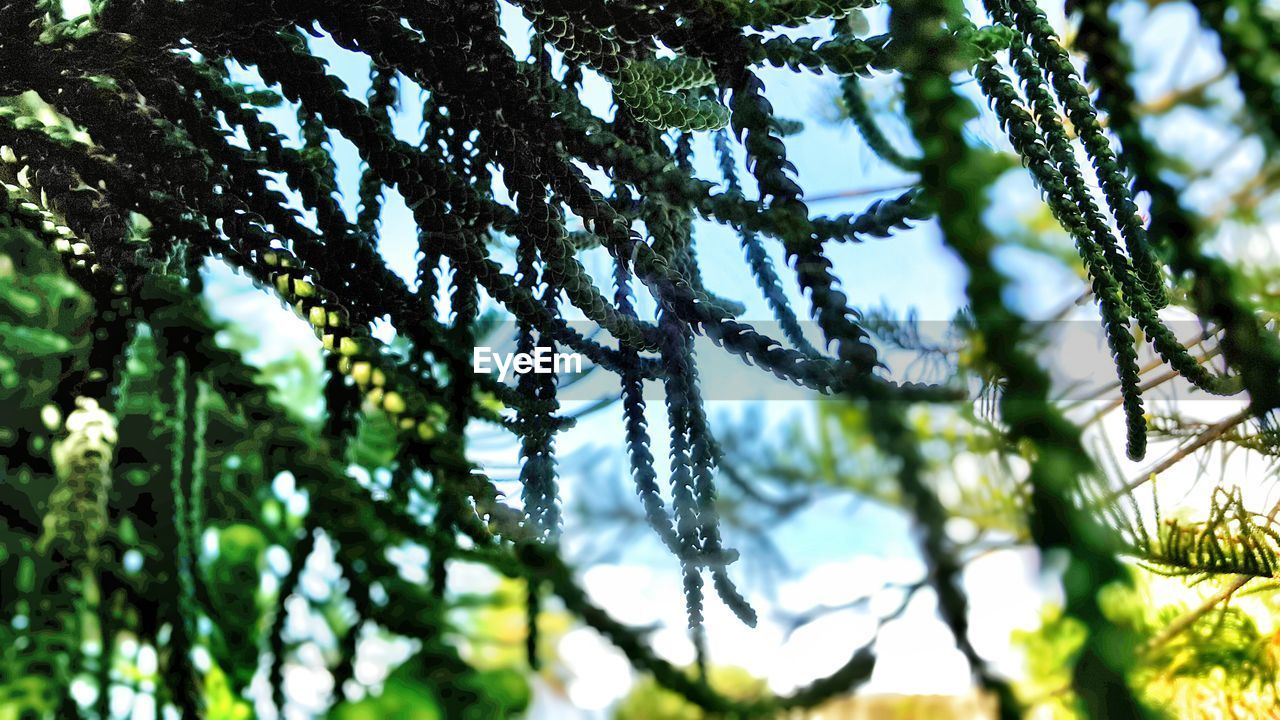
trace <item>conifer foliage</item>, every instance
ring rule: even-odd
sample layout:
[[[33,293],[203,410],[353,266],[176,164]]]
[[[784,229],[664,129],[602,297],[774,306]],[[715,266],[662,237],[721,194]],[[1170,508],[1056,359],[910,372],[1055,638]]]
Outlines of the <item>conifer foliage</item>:
[[[920,457],[904,413],[910,404],[963,401],[965,389],[892,381],[830,258],[830,244],[882,238],[931,219],[968,270],[968,291],[983,360],[1003,381],[1000,427],[1031,458],[1027,507],[1034,543],[1067,556],[1066,613],[1090,628],[1074,669],[1074,687],[1092,718],[1149,716],[1124,679],[1133,646],[1104,613],[1099,596],[1126,577],[1106,527],[1080,503],[1081,483],[1095,471],[1075,427],[1050,404],[1048,379],[1025,347],[1023,320],[1005,304],[982,198],[1003,165],[964,132],[979,108],[954,82],[969,73],[1058,221],[1074,242],[1096,298],[1123,395],[1130,457],[1142,458],[1147,438],[1135,327],[1169,367],[1209,394],[1247,394],[1259,419],[1280,408],[1280,344],[1243,296],[1229,266],[1202,247],[1197,222],[1162,172],[1163,157],[1139,126],[1127,52],[1104,0],[1069,3],[1080,18],[1084,76],[1034,0],[987,0],[975,18],[956,0],[888,0],[888,33],[858,38],[843,19],[877,0],[512,0],[535,31],[532,57],[518,57],[505,39],[497,3],[474,0],[92,0],[88,14],[68,19],[51,0],[0,2],[0,527],[1,639],[27,651],[0,655],[0,703],[18,703],[35,717],[108,716],[115,634],[125,628],[163,649],[160,698],[186,718],[204,717],[216,678],[192,653],[203,646],[235,693],[253,679],[261,637],[274,703],[284,704],[285,606],[320,538],[332,546],[357,618],[340,641],[335,700],[341,700],[360,626],[368,621],[423,642],[422,660],[465,689],[475,676],[448,642],[444,600],[452,562],[477,562],[529,583],[531,635],[541,594],[552,594],[658,681],[712,712],[748,717],[817,704],[866,680],[875,662],[871,646],[856,649],[837,672],[791,694],[746,703],[729,699],[655,655],[643,635],[593,606],[559,555],[556,434],[574,421],[561,413],[556,377],[529,376],[509,385],[470,369],[482,306],[498,305],[518,322],[519,348],[569,348],[618,378],[632,478],[645,518],[679,563],[694,638],[712,595],[752,625],[756,614],[735,586],[715,506],[721,452],[705,412],[693,336],[707,335],[721,351],[804,388],[872,403],[876,445],[899,460],[897,481],[917,519],[941,613],[1005,718],[1019,715],[1018,701],[967,642],[966,607],[938,498],[919,477]],[[917,186],[858,215],[824,216],[811,211],[785,139],[793,127],[768,102],[763,66],[834,76],[868,148],[918,178]],[[286,303],[315,333],[327,355],[326,420],[313,428],[280,405],[204,310],[201,266],[225,263]],[[1200,3],[1260,126],[1275,131],[1276,49],[1242,18],[1263,13],[1250,1]],[[695,219],[727,225],[740,236],[747,264],[785,336],[774,339],[738,317],[740,305],[703,287]],[[469,421],[501,427],[520,442],[521,510],[507,503],[466,448]],[[1157,315],[1173,287],[1186,289],[1191,307],[1221,330],[1226,373],[1206,369]],[[406,284],[378,252],[382,203],[394,189],[417,223],[419,278]],[[897,74],[916,148],[895,148],[871,116],[858,78]],[[393,435],[391,484],[376,494],[345,471],[374,423]],[[301,527],[263,526],[263,487],[285,470],[310,494]],[[312,49],[315,36],[367,57],[372,89],[356,98]],[[332,142],[351,142],[363,163],[356,218],[340,206]],[[260,569],[268,544],[284,546],[290,561],[271,609],[242,585]],[[407,541],[429,550],[429,592],[401,579],[382,553]],[[1272,571],[1254,548],[1269,540],[1252,531],[1228,551],[1199,550],[1205,562],[1225,553],[1245,572]],[[408,142],[391,130],[394,106],[424,98],[421,140]],[[699,178],[690,154],[695,134],[712,132],[721,178]],[[608,82],[617,112],[598,117],[581,100],[587,71]],[[669,507],[655,465],[651,431],[670,435]],[[644,385],[661,386],[667,427],[649,427]],[[264,120],[264,107],[295,107],[299,133],[285,132]],[[600,246],[612,257],[610,277],[591,275],[580,254]],[[384,317],[410,349],[393,352],[370,331]],[[514,271],[493,253],[497,235],[516,239]],[[72,680],[85,678],[97,691],[93,705],[71,699]],[[1152,555],[1177,554],[1176,536],[1148,540]],[[588,337],[566,321],[581,315],[605,331]],[[266,86],[237,83],[232,68],[252,69]],[[1139,216],[1136,193],[1150,194],[1152,222]],[[210,561],[200,547],[211,530],[221,550]],[[794,281],[804,301],[794,308],[783,286]],[[651,319],[637,312],[641,296],[659,308]],[[805,337],[799,319],[808,317],[822,337]],[[771,263],[769,245],[781,247],[785,267]]]

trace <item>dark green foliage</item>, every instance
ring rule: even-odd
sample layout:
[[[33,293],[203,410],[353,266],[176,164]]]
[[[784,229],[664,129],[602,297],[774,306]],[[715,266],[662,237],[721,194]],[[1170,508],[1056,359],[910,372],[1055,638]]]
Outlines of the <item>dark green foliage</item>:
[[[856,76],[850,75],[841,81],[841,97],[844,109],[854,123],[869,148],[881,159],[895,166],[908,171],[913,168],[913,161],[900,153],[885,136],[866,101],[864,89]]]
[[[1108,623],[1099,604],[1101,590],[1111,583],[1126,583],[1125,570],[1108,550],[1104,526],[1077,505],[1073,496],[1092,465],[1080,444],[1079,433],[1048,401],[1048,377],[1014,339],[1024,333],[1022,320],[999,300],[1006,280],[991,262],[995,238],[982,226],[982,204],[973,200],[974,189],[992,182],[994,165],[990,157],[967,147],[962,135],[963,126],[976,111],[950,88],[949,73],[976,60],[944,28],[965,23],[956,4],[935,5],[908,0],[894,4],[889,28],[906,46],[903,52],[904,94],[907,113],[924,154],[921,163],[925,192],[933,197],[945,237],[970,271],[967,292],[987,358],[1008,381],[1000,400],[1000,416],[1013,439],[1032,443],[1037,450],[1029,475],[1031,536],[1040,548],[1062,550],[1069,558],[1064,584],[1067,612],[1090,628],[1073,675],[1073,686],[1091,717],[1142,717],[1151,715],[1127,686],[1124,674],[1131,662],[1132,642],[1125,638],[1122,629]]]
[[[1051,83],[1067,116],[1079,134],[1096,171],[1109,208],[1116,221],[1133,265],[1136,278],[1152,305],[1159,309],[1165,305],[1165,292],[1160,270],[1146,241],[1146,231],[1137,214],[1137,210],[1113,151],[1104,135],[1087,92],[1079,80],[1066,52],[1058,43],[1053,30],[1043,13],[1031,0],[1009,0],[1016,28],[1023,33],[1027,46],[1033,51],[1046,79]]]
[[[757,618],[728,572],[739,553],[725,544],[717,498],[725,461],[703,401],[695,334],[792,384],[869,404],[874,442],[894,461],[899,493],[922,529],[921,544],[942,614],[981,681],[1013,718],[1018,702],[970,646],[958,560],[906,415],[911,403],[965,400],[965,388],[898,384],[884,377],[880,357],[831,260],[828,243],[884,238],[932,217],[966,268],[979,359],[999,386],[999,430],[1029,458],[1029,532],[1041,550],[1066,555],[1066,613],[1088,629],[1072,679],[1092,717],[1148,715],[1126,684],[1132,634],[1104,614],[1099,595],[1127,580],[1113,535],[1081,502],[1081,485],[1095,470],[1075,427],[1050,403],[1048,378],[1033,360],[1023,320],[1004,303],[984,194],[1007,164],[971,146],[965,130],[976,111],[953,85],[955,73],[971,72],[1087,270],[1120,381],[1130,457],[1142,457],[1147,435],[1132,321],[1176,372],[1214,394],[1248,392],[1258,416],[1280,408],[1280,344],[1253,314],[1228,265],[1199,247],[1198,228],[1138,123],[1123,45],[1102,0],[1072,2],[1086,20],[1080,42],[1121,151],[1114,149],[1087,91],[1041,10],[1030,0],[987,1],[992,27],[975,27],[957,1],[894,0],[888,34],[858,39],[838,21],[870,2],[806,0],[648,3],[516,0],[535,32],[531,59],[519,60],[504,39],[496,4],[479,2],[102,2],[86,17],[62,20],[51,2],[0,4],[0,434],[1,582],[16,588],[20,567],[33,566],[21,600],[0,596],[5,630],[33,643],[32,660],[0,667],[5,692],[26,697],[37,676],[35,713],[68,717],[70,677],[91,669],[105,699],[118,633],[162,649],[161,701],[199,718],[211,677],[194,660],[203,648],[238,696],[264,661],[274,704],[283,709],[287,602],[333,612],[304,591],[303,568],[324,540],[341,572],[351,617],[335,623],[335,717],[367,717],[417,693],[431,695],[444,717],[506,717],[528,703],[522,684],[470,667],[454,649],[449,568],[470,561],[528,582],[529,662],[536,665],[537,615],[545,591],[622,650],[634,665],[710,712],[755,717],[818,704],[867,680],[875,664],[872,646],[853,649],[845,666],[788,696],[736,703],[657,657],[641,635],[592,605],[561,558],[556,436],[565,426],[557,375],[523,375],[512,385],[472,372],[471,357],[495,306],[515,320],[518,350],[571,349],[618,378],[631,476],[648,524],[677,558],[696,646],[701,647],[706,584],[747,625]],[[846,108],[869,147],[884,160],[918,175],[918,185],[857,215],[813,216],[786,144],[797,124],[776,114],[759,71],[762,66],[840,75]],[[223,262],[281,300],[313,328],[326,354],[322,420],[302,420],[280,405],[239,353],[217,342],[198,268]],[[1131,543],[1148,562],[1195,571],[1273,572],[1271,534],[1221,505],[1206,526]],[[1273,24],[1250,2],[1211,2],[1200,6],[1261,125],[1275,134]],[[725,224],[738,233],[751,272],[791,348],[738,318],[743,306],[704,287],[695,219]],[[391,677],[383,705],[345,701],[362,626],[421,640],[420,651]],[[1202,316],[1222,327],[1227,375],[1207,371],[1156,315],[1167,297],[1165,258]],[[518,437],[522,508],[509,506],[467,448],[472,420]],[[919,152],[894,149],[875,126],[856,77],[895,71]],[[403,196],[417,227],[417,283],[405,283],[377,252],[386,191]],[[351,96],[308,43],[314,33],[366,58],[373,82],[364,102]],[[669,509],[662,496],[645,413],[645,385],[662,384],[671,461]],[[362,163],[355,219],[340,205],[333,139],[353,143]],[[425,98],[421,141],[406,142],[391,132],[392,113],[415,86]],[[408,543],[427,549],[427,584],[405,581],[384,551]],[[609,82],[617,108],[608,122],[581,102],[586,67]],[[721,179],[696,177],[693,132],[714,129]],[[272,546],[290,557],[273,597],[261,597],[256,584]],[[307,497],[305,512],[284,513],[270,486],[287,471]],[[810,343],[784,287],[792,274],[823,341]],[[1096,203],[1059,111],[1079,135],[1106,203]],[[610,255],[612,278],[593,277],[581,254],[598,246]],[[836,19],[834,37],[796,37],[776,31]],[[297,128],[274,128],[263,110],[291,102]],[[1148,232],[1137,212],[1135,191],[1149,192],[1159,219]],[[96,618],[102,656],[81,658],[87,618]],[[235,64],[256,70],[269,90],[232,81]],[[608,335],[598,340],[568,325],[579,312]],[[353,479],[349,466],[389,474],[383,487]],[[397,332],[393,351],[372,332],[381,317]],[[657,304],[656,320],[635,311],[639,292]],[[736,170],[743,160],[758,194],[749,199]],[[504,239],[515,241],[514,272],[498,256]],[[784,250],[786,268],[770,263],[771,243]],[[1007,51],[1016,85],[996,58]]]
[[[1020,106],[1017,91],[992,60],[982,60],[976,65],[975,74],[1001,120],[1012,144],[1021,155],[1041,189],[1054,216],[1071,234],[1091,279],[1093,291],[1098,300],[1108,344],[1116,363],[1128,428],[1128,456],[1139,460],[1145,454],[1146,428],[1140,391],[1136,348],[1129,331],[1121,292],[1095,238],[1094,230],[1103,226],[1096,221],[1090,227],[1044,144],[1030,115]],[[1058,141],[1056,128],[1050,127],[1052,142]],[[1097,217],[1096,208],[1085,205]]]
[[[818,353],[805,337],[797,317],[792,309],[764,245],[757,233],[745,228],[738,231],[745,251],[746,259],[758,286],[763,294],[788,341],[797,349],[808,354]],[[727,132],[721,132],[716,134],[716,147],[727,193],[741,195],[741,187],[737,177],[736,163]]]
[[[370,71],[371,85],[368,98],[369,112],[381,122],[385,129],[390,130],[390,112],[395,109],[397,97],[395,71],[379,67],[374,64]],[[361,177],[360,190],[360,210],[357,217],[357,228],[368,237],[375,234],[381,203],[382,183],[376,174],[367,169]]]

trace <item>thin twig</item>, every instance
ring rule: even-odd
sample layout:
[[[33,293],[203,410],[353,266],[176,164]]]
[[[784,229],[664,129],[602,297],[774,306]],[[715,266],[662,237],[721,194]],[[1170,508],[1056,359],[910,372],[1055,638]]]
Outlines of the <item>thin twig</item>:
[[[1169,455],[1150,469],[1114,492],[1105,500],[1104,504],[1110,504],[1125,496],[1155,476],[1167,470],[1196,451],[1223,435],[1231,429],[1248,419],[1252,414],[1252,409],[1247,408],[1209,427],[1190,442]]]
[[[1252,580],[1252,576],[1238,575],[1228,586],[1204,601],[1201,605],[1177,618],[1173,621],[1147,643],[1141,651],[1145,654],[1150,654],[1189,628],[1202,616],[1210,611],[1219,604],[1227,600]]]
[[[1076,406],[1095,400],[1101,397],[1121,390],[1120,382],[1115,381],[1094,391],[1076,402]],[[1201,344],[1210,339],[1219,332],[1219,328],[1205,329],[1205,331],[1181,343],[1184,349],[1189,350]],[[1159,368],[1165,364],[1163,359],[1156,357],[1145,365],[1139,368],[1139,375],[1144,375]],[[1220,351],[1215,347],[1197,359],[1197,363],[1202,363],[1216,356]]]
[[[904,183],[889,186],[873,188],[866,188],[842,191],[827,194],[810,196],[805,197],[805,202],[810,204],[818,202],[824,202],[842,199],[856,198],[908,189],[914,187],[916,183]]]
[[[1139,385],[1139,393],[1145,394],[1156,387],[1180,377],[1179,373],[1175,370],[1169,370]],[[1088,419],[1084,424],[1089,425],[1098,421],[1103,417],[1117,408],[1123,403],[1124,397],[1115,397]],[[1217,356],[1221,352],[1219,348],[1213,348],[1197,359],[1198,363],[1203,363]]]

